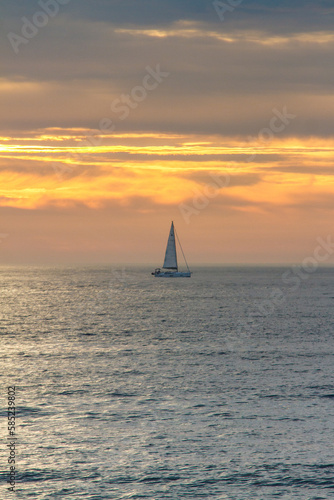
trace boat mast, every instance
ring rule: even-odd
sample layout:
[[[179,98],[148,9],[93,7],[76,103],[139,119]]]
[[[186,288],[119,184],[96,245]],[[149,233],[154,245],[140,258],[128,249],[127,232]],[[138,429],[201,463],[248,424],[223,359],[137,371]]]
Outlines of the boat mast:
[[[181,249],[182,254],[188,270],[188,272],[190,272],[189,265],[188,267],[187,261],[184,254],[179,238],[177,233],[174,227],[174,231],[176,235],[178,243]]]

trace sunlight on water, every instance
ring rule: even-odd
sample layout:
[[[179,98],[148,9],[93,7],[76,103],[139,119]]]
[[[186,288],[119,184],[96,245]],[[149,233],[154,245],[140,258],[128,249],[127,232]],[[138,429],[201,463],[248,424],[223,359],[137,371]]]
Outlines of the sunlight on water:
[[[331,499],[333,488],[332,438],[334,425],[333,340],[333,270],[319,270],[294,292],[282,283],[282,268],[219,268],[197,269],[190,280],[157,280],[144,268],[115,269],[109,268],[21,268],[0,268],[2,287],[0,327],[1,337],[1,374],[4,399],[8,386],[16,386],[17,424],[17,498],[122,499],[192,499],[201,498],[238,500],[279,499]],[[7,490],[7,450],[1,449],[3,483],[1,498],[14,498]],[[273,305],[265,302],[273,289],[282,290],[283,299]],[[7,439],[5,412],[0,437]],[[261,314],[266,303],[266,314]]]

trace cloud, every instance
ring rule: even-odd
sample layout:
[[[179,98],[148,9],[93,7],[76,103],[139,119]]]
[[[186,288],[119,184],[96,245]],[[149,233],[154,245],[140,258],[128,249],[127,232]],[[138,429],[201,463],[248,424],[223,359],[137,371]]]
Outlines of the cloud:
[[[304,174],[309,174],[313,176],[328,176],[332,177],[334,174],[333,165],[331,164],[330,166],[316,165],[289,165],[271,166],[271,172],[289,173]]]
[[[204,186],[217,184],[218,187],[221,180],[222,189],[226,189],[238,186],[251,186],[257,184],[262,180],[260,174],[248,173],[240,173],[242,174],[234,173],[229,173],[229,171],[220,173],[216,171],[212,172],[208,170],[198,170],[194,172],[185,172],[181,174],[181,177],[192,180],[199,184]]]
[[[7,74],[0,80],[0,95],[2,99],[2,130],[51,127],[85,127],[96,128],[104,116],[114,121],[117,131],[151,131],[231,135],[255,135],[269,123],[273,108],[282,109],[284,105],[299,118],[281,133],[287,135],[329,135],[332,127],[333,105],[331,95],[334,72],[332,61],[334,38],[326,32],[309,32],[299,35],[295,33],[276,38],[274,33],[267,33],[264,28],[256,30],[235,29],[228,33],[225,27],[203,21],[174,21],[162,28],[166,36],[147,35],[147,30],[140,26],[123,28],[115,22],[95,21],[86,16],[75,18],[60,15],[26,45],[16,57],[9,44],[1,44],[0,55]],[[170,76],[142,102],[123,120],[111,108],[112,103],[124,95],[131,95],[132,90],[142,83],[148,65],[155,68],[158,63]],[[182,3],[181,11],[188,9],[190,4]],[[102,12],[108,5],[103,3]]]
[[[295,32],[298,28],[308,31],[316,26],[331,29],[334,10],[331,0],[320,1],[296,0],[292,3],[287,0],[248,0],[241,1],[232,12],[226,14],[224,22],[221,22],[213,6],[213,2],[205,0],[146,0],[95,0],[93,4],[90,0],[71,0],[62,7],[62,12],[74,19],[87,20],[94,22],[106,22],[119,25],[156,26],[165,26],[180,20],[200,21],[220,25],[223,30],[229,30],[233,26],[247,26],[270,29],[276,32]],[[19,18],[23,16],[31,17],[40,7],[36,0],[18,0],[14,3],[6,2],[2,7],[3,18]]]

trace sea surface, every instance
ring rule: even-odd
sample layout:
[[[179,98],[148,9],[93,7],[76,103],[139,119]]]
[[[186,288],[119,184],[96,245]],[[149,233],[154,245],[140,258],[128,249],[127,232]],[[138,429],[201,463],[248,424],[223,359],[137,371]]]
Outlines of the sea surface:
[[[252,500],[329,500],[334,498],[334,358],[334,268],[305,269],[294,267],[219,267],[195,268],[191,279],[158,279],[151,276],[149,267],[124,267],[101,266],[97,267],[0,267],[1,403],[1,499],[57,499]],[[7,386],[15,386],[16,423],[15,492],[8,491]]]

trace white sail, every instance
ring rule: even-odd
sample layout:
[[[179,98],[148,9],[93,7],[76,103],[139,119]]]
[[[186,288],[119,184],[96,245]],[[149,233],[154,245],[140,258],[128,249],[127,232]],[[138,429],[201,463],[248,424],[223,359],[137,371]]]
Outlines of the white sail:
[[[175,239],[174,226],[173,222],[172,222],[168,240],[166,250],[164,264],[163,263],[163,268],[176,270],[178,269],[177,260],[176,248]]]

